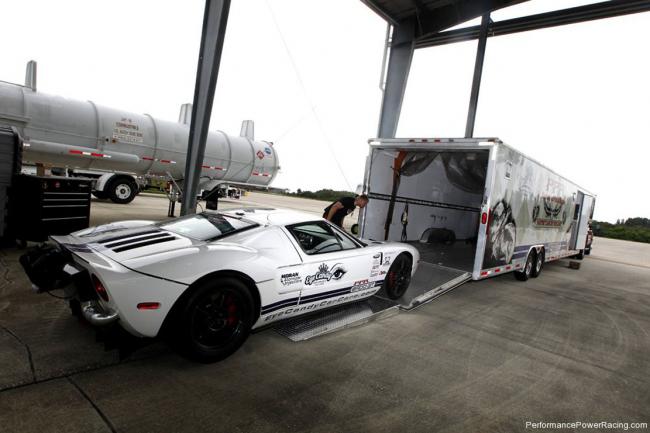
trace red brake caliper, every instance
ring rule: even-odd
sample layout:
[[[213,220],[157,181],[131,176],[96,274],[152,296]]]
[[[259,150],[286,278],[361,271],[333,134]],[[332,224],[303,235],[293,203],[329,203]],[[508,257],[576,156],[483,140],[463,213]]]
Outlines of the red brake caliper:
[[[389,272],[387,276],[391,287],[395,287],[394,286],[396,282],[396,273],[394,272]]]
[[[237,307],[235,303],[232,298],[233,297],[229,297],[227,300],[227,307],[228,317],[227,321],[228,325],[232,325],[236,324],[237,320]]]

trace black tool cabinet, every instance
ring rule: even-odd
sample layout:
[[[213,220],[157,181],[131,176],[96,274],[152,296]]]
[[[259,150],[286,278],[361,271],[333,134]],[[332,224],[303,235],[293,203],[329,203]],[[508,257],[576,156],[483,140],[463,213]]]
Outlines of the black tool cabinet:
[[[13,180],[10,195],[9,215],[10,219],[10,231],[14,238],[22,242],[27,241],[41,242],[47,240],[48,235],[63,235],[89,227],[89,222],[91,199],[91,179],[49,176],[16,175]]]

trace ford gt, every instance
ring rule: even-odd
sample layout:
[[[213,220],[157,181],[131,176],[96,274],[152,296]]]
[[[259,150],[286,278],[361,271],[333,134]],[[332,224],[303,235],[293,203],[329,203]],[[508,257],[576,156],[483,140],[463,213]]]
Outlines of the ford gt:
[[[82,230],[66,236],[53,236],[51,244],[31,251],[21,257],[21,263],[37,291],[48,291],[64,288],[71,299],[71,306],[93,325],[100,326],[116,323],[133,335],[140,337],[168,336],[185,355],[202,362],[214,362],[229,356],[243,344],[251,331],[281,320],[368,298],[383,289],[387,297],[397,299],[405,293],[419,260],[419,252],[413,247],[403,243],[366,241],[352,236],[323,219],[301,212],[274,209],[249,208],[216,212],[210,211],[163,222],[139,221],[122,221]]]

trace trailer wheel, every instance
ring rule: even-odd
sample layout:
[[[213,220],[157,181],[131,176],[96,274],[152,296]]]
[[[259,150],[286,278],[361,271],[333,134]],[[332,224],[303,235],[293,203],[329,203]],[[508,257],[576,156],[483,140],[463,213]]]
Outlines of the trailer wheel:
[[[108,196],[114,203],[123,204],[128,204],[134,199],[138,192],[138,188],[136,183],[132,178],[124,176],[118,176],[109,182],[105,190]]]
[[[402,253],[396,257],[389,269],[384,280],[383,287],[388,297],[394,300],[402,297],[408,288],[410,283],[412,267],[412,259],[406,254]]]
[[[574,256],[573,257],[578,260],[583,260],[585,255],[584,250],[580,250],[579,253]]]
[[[215,362],[224,359],[236,351],[247,339],[254,321],[254,302],[251,294],[245,284],[234,278],[219,278],[211,281],[206,281],[198,286],[187,299],[179,311],[174,328],[174,339],[181,352],[194,360],[205,363]]]
[[[527,281],[531,276],[533,270],[535,266],[536,257],[536,253],[533,249],[527,256],[527,259],[523,270],[519,271],[515,271],[514,274],[515,278],[520,281]]]
[[[534,266],[531,273],[531,277],[536,278],[541,274],[542,269],[544,265],[545,257],[545,252],[543,248],[536,254],[536,258]]]
[[[99,199],[106,199],[108,198],[108,194],[106,192],[102,191],[92,191],[93,196],[94,196]]]

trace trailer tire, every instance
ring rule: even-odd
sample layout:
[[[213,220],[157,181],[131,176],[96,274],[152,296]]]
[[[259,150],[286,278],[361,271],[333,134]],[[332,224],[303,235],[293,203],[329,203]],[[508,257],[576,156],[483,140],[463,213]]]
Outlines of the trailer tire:
[[[136,183],[132,178],[125,176],[117,176],[109,181],[104,191],[110,200],[118,204],[127,204],[133,201],[138,192],[138,187]]]
[[[104,191],[92,191],[93,196],[99,199],[107,199],[108,197],[107,193]]]
[[[515,271],[514,274],[515,278],[520,281],[527,281],[531,277],[534,267],[536,260],[536,254],[535,250],[531,250],[527,257],[524,267],[521,271]]]
[[[544,264],[545,256],[545,252],[543,248],[536,254],[536,259],[534,263],[534,266],[531,273],[531,277],[536,278],[541,274]]]
[[[575,259],[579,260],[583,260],[584,258],[584,250],[580,250],[579,253],[574,256]]]

